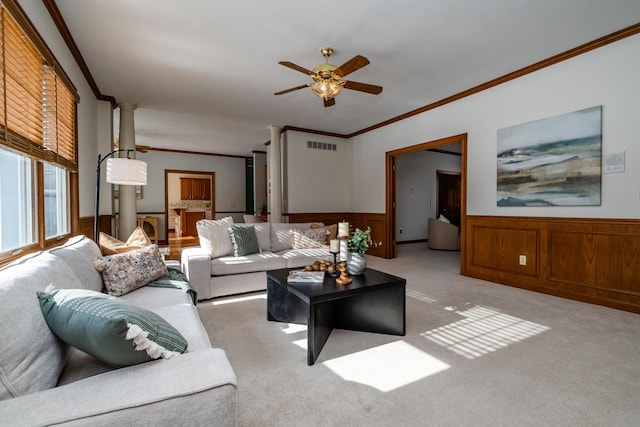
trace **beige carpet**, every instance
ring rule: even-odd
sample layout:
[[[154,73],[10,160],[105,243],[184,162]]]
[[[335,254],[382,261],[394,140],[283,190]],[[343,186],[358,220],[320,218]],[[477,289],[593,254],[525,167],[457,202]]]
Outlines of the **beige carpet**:
[[[314,366],[306,365],[306,327],[266,321],[266,297],[264,292],[202,302],[198,309],[213,344],[226,350],[238,377],[238,426],[640,426],[640,315],[535,293],[459,276],[459,253],[431,251],[423,243],[399,245],[399,256],[392,261],[369,256],[367,266],[407,278],[407,333],[405,337],[338,330],[333,331]]]

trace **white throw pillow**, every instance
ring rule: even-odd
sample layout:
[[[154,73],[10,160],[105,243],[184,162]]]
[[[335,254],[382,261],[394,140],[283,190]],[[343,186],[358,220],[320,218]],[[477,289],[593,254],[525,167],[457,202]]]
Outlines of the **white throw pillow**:
[[[441,214],[438,219],[439,221],[449,224],[450,222],[450,220],[445,217]]]
[[[228,230],[230,225],[234,224],[233,218],[231,216],[216,220],[201,220],[196,223],[196,227],[199,235],[200,246],[210,254],[211,258],[218,258],[224,256],[228,256],[233,254],[233,247],[230,235]]]

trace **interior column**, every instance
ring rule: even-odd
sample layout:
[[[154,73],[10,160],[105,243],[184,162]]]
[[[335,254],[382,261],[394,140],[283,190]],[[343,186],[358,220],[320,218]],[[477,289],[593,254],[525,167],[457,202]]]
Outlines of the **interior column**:
[[[137,226],[137,207],[135,186],[127,185],[119,185],[119,217],[118,238],[125,241],[134,230]],[[119,146],[120,149],[128,149],[133,150],[129,158],[136,158],[135,147],[134,110],[138,107],[134,104],[128,103],[119,103],[120,113]]]
[[[270,144],[269,148],[270,154],[269,158],[270,162],[269,168],[270,212],[271,222],[282,222],[282,189],[281,166],[281,148],[280,139],[281,127],[273,125],[269,127],[271,134]]]

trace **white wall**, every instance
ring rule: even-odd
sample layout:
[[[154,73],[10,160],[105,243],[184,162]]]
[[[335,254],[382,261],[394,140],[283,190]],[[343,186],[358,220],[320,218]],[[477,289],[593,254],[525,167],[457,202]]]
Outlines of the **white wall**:
[[[285,179],[287,183],[283,197],[287,202],[285,211],[293,213],[316,212],[344,212],[349,211],[352,178],[351,173],[352,165],[351,144],[346,139],[293,131],[288,131],[284,148],[286,152]],[[307,148],[308,140],[325,143],[336,144],[336,151],[323,150]]]
[[[461,156],[427,151],[418,152],[403,154],[396,157],[396,238],[397,242],[427,239],[427,226],[428,218],[436,216],[436,178],[437,170],[460,172]]]
[[[97,125],[104,112],[98,108],[99,104],[77,64],[60,35],[42,1],[19,1],[21,6],[64,70],[73,83],[80,97],[80,101],[78,105],[78,149],[79,181],[79,209],[80,217],[93,216],[95,207],[94,203],[96,160],[98,152],[98,141],[107,131],[110,135],[110,129]]]
[[[241,158],[193,154],[179,154],[157,151],[150,151],[146,153],[137,153],[137,159],[147,162],[148,166],[147,184],[143,189],[143,198],[137,201],[137,212],[164,212],[165,206],[165,169],[171,170],[209,172],[215,172],[215,207],[216,217],[227,216],[224,212],[235,211],[245,212],[245,159]],[[154,215],[159,217],[160,237],[161,241],[167,237],[164,232],[166,220],[163,215]],[[234,215],[235,220],[241,220],[243,214]]]
[[[640,96],[640,53],[640,36],[636,35],[447,105],[353,138],[354,173],[352,210],[356,212],[385,212],[385,152],[392,150],[463,133],[468,133],[467,213],[474,215],[550,216],[561,217],[638,218],[640,213],[640,125],[638,103]],[[497,130],[509,126],[582,109],[597,105],[603,105],[603,154],[626,151],[626,173],[606,174],[602,176],[602,205],[597,207],[496,207],[496,146]],[[371,188],[379,189],[372,193]]]

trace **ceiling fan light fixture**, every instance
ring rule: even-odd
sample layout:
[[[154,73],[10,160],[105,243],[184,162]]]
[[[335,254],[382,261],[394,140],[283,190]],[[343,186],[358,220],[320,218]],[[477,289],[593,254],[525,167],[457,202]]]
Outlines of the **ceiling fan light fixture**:
[[[343,86],[339,83],[329,79],[325,80],[321,80],[317,81],[311,85],[312,92],[317,96],[321,98],[326,101],[338,95],[341,91]]]
[[[357,55],[338,67],[328,62],[329,58],[333,53],[333,49],[329,47],[323,47],[320,51],[325,58],[325,63],[321,64],[310,70],[290,62],[286,61],[280,61],[279,64],[305,74],[313,79],[312,83],[304,84],[274,93],[274,95],[281,95],[302,89],[307,87],[311,88],[313,94],[323,99],[325,108],[335,105],[335,97],[340,94],[343,88],[377,95],[382,92],[382,87],[364,83],[343,80],[343,77],[356,71],[369,64],[369,60],[361,55]]]

